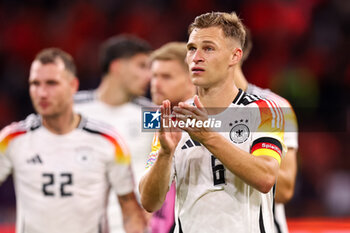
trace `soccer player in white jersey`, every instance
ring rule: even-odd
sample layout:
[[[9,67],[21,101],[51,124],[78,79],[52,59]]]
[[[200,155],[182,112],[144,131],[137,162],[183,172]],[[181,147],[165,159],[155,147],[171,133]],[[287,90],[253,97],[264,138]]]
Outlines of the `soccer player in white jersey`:
[[[244,53],[239,66],[236,70],[234,77],[235,85],[248,93],[272,100],[280,106],[283,112],[285,121],[285,127],[284,142],[288,150],[284,158],[281,163],[276,186],[275,201],[276,203],[274,207],[275,227],[277,233],[288,233],[288,230],[284,208],[284,204],[288,202],[293,196],[296,177],[297,169],[298,132],[298,126],[296,117],[292,107],[288,101],[282,97],[274,93],[268,89],[263,89],[247,82],[242,70],[242,64],[249,56],[252,46],[252,41],[250,32],[247,29],[245,44],[243,48]]]
[[[148,60],[151,50],[151,46],[145,41],[139,38],[129,35],[120,35],[111,38],[102,44],[100,51],[100,63],[102,74],[101,82],[96,90],[78,92],[75,98],[74,110],[83,114],[105,122],[115,127],[124,139],[130,149],[132,161],[132,169],[137,183],[144,171],[153,135],[149,132],[142,132],[142,107],[147,106],[154,106],[149,100],[140,96],[145,95],[151,76]],[[118,233],[123,232],[123,227],[120,208],[115,200],[115,196],[111,195],[108,210],[109,219],[113,220],[109,222],[112,233]]]
[[[144,226],[142,211],[135,198],[133,177],[130,165],[130,156],[126,145],[113,128],[97,121],[91,120],[73,112],[73,96],[77,91],[79,82],[76,77],[75,65],[71,56],[59,49],[51,48],[42,51],[37,55],[31,66],[29,80],[29,87],[31,100],[38,115],[32,114],[23,121],[9,125],[0,132],[0,183],[4,181],[9,174],[13,173],[17,203],[17,217],[16,232],[21,233],[85,233],[108,232],[107,221],[105,214],[108,194],[110,187],[114,190],[122,207],[125,220],[125,228],[130,232],[143,232]]]
[[[163,101],[169,99],[173,106],[177,106],[179,102],[185,102],[190,100],[195,95],[196,89],[191,80],[187,63],[185,62],[187,50],[186,47],[186,43],[182,42],[170,42],[155,50],[151,55],[151,69],[152,73],[151,84],[151,91],[152,101],[157,105],[161,105]],[[172,184],[165,201],[163,205],[153,216],[150,223],[152,233],[164,233],[173,232],[174,220],[175,184]],[[157,154],[160,146],[157,134],[156,133],[152,145],[152,150],[147,163],[147,170]]]
[[[276,181],[281,158],[285,152],[285,147],[283,143],[283,131],[284,121],[279,109],[271,101],[257,98],[246,93],[236,87],[231,74],[236,69],[241,58],[245,35],[244,27],[235,13],[212,12],[198,16],[189,28],[189,37],[187,45],[187,61],[193,83],[197,86],[198,96],[194,96],[194,105],[181,102],[172,109],[178,118],[173,122],[169,101],[164,101],[161,107],[162,117],[162,127],[158,136],[161,146],[154,164],[147,171],[142,178],[139,186],[142,205],[147,211],[154,211],[161,207],[170,184],[174,178],[176,182],[176,232],[253,232],[273,232],[273,187]],[[217,119],[226,118],[220,122],[231,130],[219,132],[210,128],[199,127],[201,122],[208,120],[208,115]],[[166,128],[164,122],[177,123],[181,121],[188,122],[194,120],[197,127],[182,127],[183,133],[179,132],[177,128],[170,127]]]

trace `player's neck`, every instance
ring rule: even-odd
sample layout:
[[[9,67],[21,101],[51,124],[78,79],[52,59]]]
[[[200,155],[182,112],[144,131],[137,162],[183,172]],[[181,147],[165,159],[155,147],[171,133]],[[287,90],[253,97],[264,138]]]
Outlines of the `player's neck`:
[[[218,114],[221,112],[230,105],[238,93],[238,89],[231,78],[227,78],[224,82],[221,82],[208,88],[204,88],[198,87],[198,93],[200,100],[204,106],[205,107],[207,108],[208,114],[213,115]]]
[[[248,86],[248,82],[245,77],[242,70],[241,66],[238,66],[235,70],[233,75],[235,84],[237,87],[245,91],[247,90]]]
[[[189,100],[194,97],[194,96],[196,93],[196,88],[195,86],[192,90],[191,88],[191,91],[189,91],[185,94],[179,102],[172,102],[172,107],[175,106],[177,106],[179,103],[180,102],[185,102]]]
[[[44,127],[48,129],[52,133],[61,135],[66,134],[72,131],[76,128],[78,127],[81,117],[77,114],[70,110],[63,114],[52,116],[44,117],[43,115],[42,119],[42,123]]]
[[[119,82],[118,79],[117,79],[113,77],[105,76],[97,89],[97,98],[101,101],[109,105],[114,106],[118,106],[128,102],[131,100],[131,97]]]

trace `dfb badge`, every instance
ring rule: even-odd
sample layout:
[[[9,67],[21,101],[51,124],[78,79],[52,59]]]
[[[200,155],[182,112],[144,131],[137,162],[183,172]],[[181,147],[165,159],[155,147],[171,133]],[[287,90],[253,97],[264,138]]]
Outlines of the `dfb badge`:
[[[248,138],[250,134],[250,131],[248,127],[244,124],[236,124],[230,131],[230,139],[235,143],[240,144],[245,142]]]

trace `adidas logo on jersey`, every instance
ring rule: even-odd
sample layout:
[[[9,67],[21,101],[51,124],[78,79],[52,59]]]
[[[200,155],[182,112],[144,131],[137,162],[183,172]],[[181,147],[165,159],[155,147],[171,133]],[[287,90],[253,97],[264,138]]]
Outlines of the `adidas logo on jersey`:
[[[26,161],[27,163],[32,164],[43,164],[43,163],[39,155],[37,153],[36,155]]]
[[[194,140],[190,139],[188,140],[187,140],[183,146],[180,148],[184,150],[185,149],[192,148],[190,147],[196,146],[200,146],[202,145],[198,142]]]

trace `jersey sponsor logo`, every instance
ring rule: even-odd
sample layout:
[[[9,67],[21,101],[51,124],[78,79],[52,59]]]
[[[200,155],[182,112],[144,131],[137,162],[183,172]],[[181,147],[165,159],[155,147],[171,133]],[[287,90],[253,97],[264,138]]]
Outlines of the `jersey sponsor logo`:
[[[30,164],[43,164],[43,162],[40,156],[40,155],[37,154],[32,157],[26,160],[27,163]]]
[[[202,145],[198,142],[194,140],[190,139],[188,140],[187,140],[183,146],[181,148],[182,150],[190,148],[194,146],[200,146]]]
[[[143,128],[146,129],[160,129],[160,118],[161,114],[158,109],[157,111],[144,111],[143,114]]]
[[[240,121],[235,121],[236,125],[230,130],[230,139],[235,143],[239,144],[243,143],[248,139],[250,135],[250,131],[247,125],[243,123],[247,123],[248,121],[249,120],[245,120],[245,122],[242,118]]]

